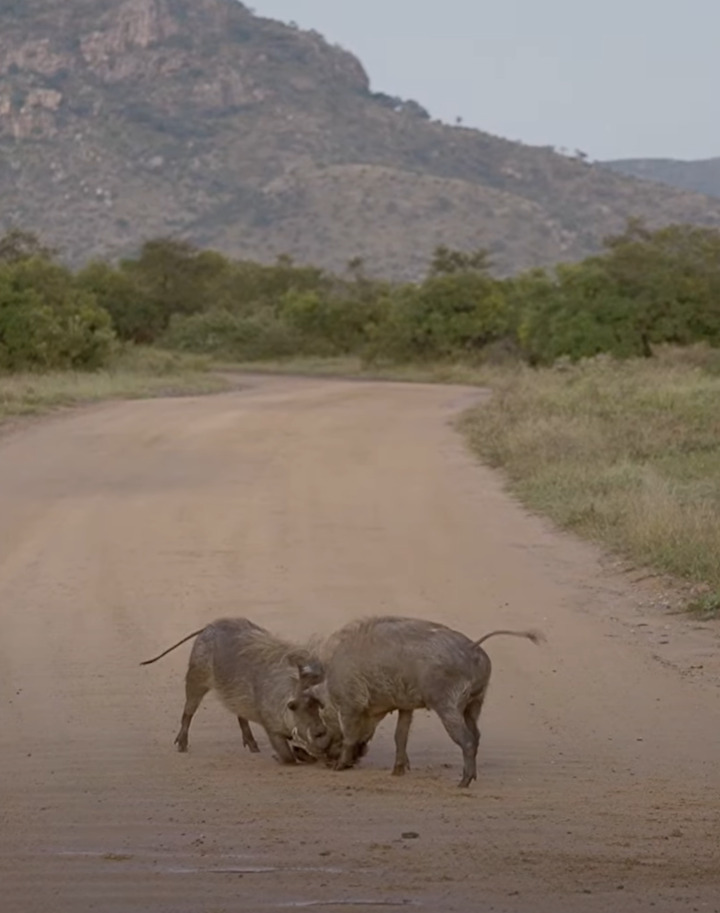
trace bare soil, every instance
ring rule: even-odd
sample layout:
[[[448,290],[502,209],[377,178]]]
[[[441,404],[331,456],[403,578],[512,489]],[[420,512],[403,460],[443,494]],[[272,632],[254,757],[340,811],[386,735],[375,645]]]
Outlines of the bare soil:
[[[0,907],[4,913],[129,913],[214,913],[302,908],[344,911],[406,907],[424,910],[559,913],[614,911],[717,911],[720,907],[720,646],[718,628],[660,610],[654,580],[634,582],[591,548],[528,514],[505,495],[497,475],[475,464],[448,420],[479,394],[457,387],[280,378],[250,378],[244,390],[211,397],[110,404],[34,423],[0,439]],[[357,615],[393,612],[440,620],[476,637],[495,627],[542,627],[550,640],[543,647],[500,637],[487,644],[495,670],[481,725],[479,780],[468,790],[457,789],[462,758],[434,716],[419,713],[410,738],[411,774],[391,778],[393,717],[385,720],[364,761],[353,771],[277,765],[258,726],[259,756],[243,750],[238,724],[209,696],[192,724],[189,754],[174,751],[189,644],[147,669],[137,664],[216,616],[244,615],[282,634],[326,633]]]

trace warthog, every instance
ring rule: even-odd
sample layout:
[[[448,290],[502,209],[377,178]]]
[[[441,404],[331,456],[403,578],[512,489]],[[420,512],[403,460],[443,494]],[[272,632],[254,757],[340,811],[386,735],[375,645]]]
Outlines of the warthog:
[[[537,643],[545,639],[539,631],[494,631],[475,641],[441,624],[418,619],[395,617],[375,617],[354,622],[342,628],[329,638],[322,653],[326,676],[320,684],[311,686],[308,693],[322,702],[324,708],[321,712],[329,725],[335,716],[343,735],[342,747],[335,765],[338,770],[352,767],[365,750],[379,723],[389,712],[399,711],[395,735],[396,753],[393,775],[402,775],[410,768],[407,744],[414,709],[429,709],[436,712],[452,740],[462,748],[464,764],[459,786],[466,787],[477,778],[477,757],[480,735],[477,723],[487,691],[491,673],[491,661],[480,645],[489,638],[500,635],[523,637]]]
[[[155,662],[192,638],[197,637],[190,654],[185,682],[186,698],[180,730],[175,740],[179,751],[187,752],[189,728],[193,717],[205,695],[214,688],[223,705],[237,717],[242,734],[243,745],[256,754],[260,750],[250,727],[250,721],[258,723],[263,727],[280,763],[292,764],[299,760],[313,760],[324,755],[331,743],[327,728],[320,715],[320,702],[310,689],[324,679],[324,668],[311,647],[297,647],[279,639],[246,618],[217,620],[187,636],[154,658],[140,664],[147,665]]]

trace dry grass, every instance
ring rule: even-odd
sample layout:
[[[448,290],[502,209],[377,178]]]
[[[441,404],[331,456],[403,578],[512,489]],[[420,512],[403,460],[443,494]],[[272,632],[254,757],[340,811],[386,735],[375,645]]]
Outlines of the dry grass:
[[[113,399],[126,399],[219,392],[230,387],[228,381],[210,371],[211,364],[208,359],[144,349],[132,349],[121,354],[109,369],[91,373],[61,372],[46,374],[24,374],[0,375],[0,424],[13,417],[44,413],[61,407]]]
[[[527,506],[552,518],[556,523],[621,552],[639,563],[706,586],[695,607],[709,615],[720,615],[720,355],[699,349],[682,352],[667,350],[654,360],[617,363],[603,357],[578,366],[535,371],[526,368],[494,377],[494,396],[461,419],[474,451],[488,463],[505,471],[512,490]]]
[[[358,356],[338,357],[301,357],[290,359],[223,363],[215,366],[229,373],[259,373],[304,376],[318,376],[355,379],[381,380],[424,383],[484,385],[496,375],[492,369],[454,363],[444,363],[367,365]]]

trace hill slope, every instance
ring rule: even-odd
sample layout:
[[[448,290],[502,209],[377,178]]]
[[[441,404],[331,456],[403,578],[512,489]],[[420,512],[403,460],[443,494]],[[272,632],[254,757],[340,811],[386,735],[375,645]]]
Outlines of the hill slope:
[[[715,197],[720,197],[720,157],[702,160],[688,161],[669,159],[634,159],[607,161],[602,164],[619,174],[656,182],[683,190],[704,194]]]
[[[419,105],[372,93],[365,70],[351,54],[328,44],[318,35],[257,17],[235,0],[5,0],[0,9],[0,227],[20,226],[39,231],[76,262],[97,254],[114,256],[132,251],[144,238],[172,234],[237,255],[270,259],[283,252],[336,269],[356,254],[365,257],[370,271],[410,277],[422,270],[434,245],[491,248],[499,272],[583,256],[596,249],[603,235],[622,229],[627,215],[644,215],[653,226],[675,220],[720,225],[720,201],[630,180],[606,169],[467,129],[432,123]]]

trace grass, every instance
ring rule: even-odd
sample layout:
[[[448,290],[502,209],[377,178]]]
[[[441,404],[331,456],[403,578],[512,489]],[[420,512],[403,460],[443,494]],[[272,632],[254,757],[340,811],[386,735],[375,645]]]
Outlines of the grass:
[[[575,366],[541,370],[522,369],[494,375],[494,396],[465,415],[460,422],[474,451],[487,463],[505,471],[511,489],[524,504],[566,528],[613,549],[637,563],[701,585],[692,609],[707,617],[720,617],[720,355],[700,349],[681,351],[667,349],[655,359],[619,363],[603,357]]]
[[[488,369],[457,363],[395,364],[365,364],[358,356],[337,357],[302,357],[273,360],[222,363],[219,367],[228,372],[318,376],[354,379],[358,378],[406,382],[484,385],[493,375]]]
[[[211,371],[212,365],[208,358],[182,355],[144,348],[134,348],[122,351],[107,369],[95,372],[57,372],[45,374],[22,374],[0,375],[0,424],[14,417],[44,413],[62,407],[114,399],[127,399],[220,392],[230,387],[229,381]]]

